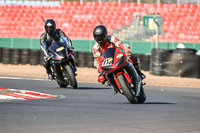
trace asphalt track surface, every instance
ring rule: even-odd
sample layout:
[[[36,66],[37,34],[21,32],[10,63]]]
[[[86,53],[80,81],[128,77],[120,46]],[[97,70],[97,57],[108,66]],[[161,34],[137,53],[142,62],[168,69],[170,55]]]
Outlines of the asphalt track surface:
[[[130,104],[124,96],[117,94],[115,96],[113,90],[109,87],[94,83],[89,83],[79,82],[79,88],[75,90],[68,88],[59,88],[55,82],[36,80],[12,79],[0,78],[0,87],[28,90],[57,95],[58,97],[53,99],[23,100],[0,101],[0,133],[76,133],[125,133],[135,132],[146,133],[200,133],[200,88],[177,88],[167,87],[145,86],[145,89],[147,97],[145,104]]]

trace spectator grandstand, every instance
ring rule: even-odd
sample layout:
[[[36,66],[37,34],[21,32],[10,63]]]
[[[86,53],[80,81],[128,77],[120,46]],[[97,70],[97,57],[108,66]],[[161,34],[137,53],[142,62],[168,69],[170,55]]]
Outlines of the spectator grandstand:
[[[133,25],[134,20],[134,14],[139,14],[140,20],[141,25],[144,16],[150,14],[154,14],[159,15],[163,17],[162,30],[162,34],[159,35],[159,42],[185,42],[200,43],[200,6],[196,4],[156,4],[152,3],[120,2],[122,3],[114,2],[90,2],[68,1],[64,1],[60,2],[56,1],[47,2],[41,1],[37,2],[27,1],[23,2],[15,1],[7,1],[5,2],[0,2],[0,37],[2,38],[6,37],[27,38],[38,38],[44,30],[43,25],[44,23],[40,16],[46,18],[44,19],[51,18],[55,19],[58,28],[62,28],[70,38],[74,40],[93,40],[92,32],[94,27],[98,24],[100,24],[99,19],[101,20],[103,24],[107,26],[109,33],[119,35],[120,39],[125,40],[129,39],[130,40],[135,38],[131,38],[131,34],[138,33],[136,32],[141,30]],[[140,38],[142,39],[151,41],[152,37],[147,35],[147,38]],[[126,27],[126,31],[121,33],[126,35],[123,36],[120,35],[120,31],[123,31],[124,27]]]

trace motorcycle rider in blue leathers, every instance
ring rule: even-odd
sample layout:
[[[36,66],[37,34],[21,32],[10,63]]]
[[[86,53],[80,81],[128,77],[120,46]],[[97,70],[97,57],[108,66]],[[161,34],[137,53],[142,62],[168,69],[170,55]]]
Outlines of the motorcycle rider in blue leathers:
[[[43,33],[42,34],[40,37],[41,50],[43,51],[44,55],[44,57],[43,64],[45,68],[48,75],[48,79],[50,80],[54,80],[53,79],[52,71],[50,67],[50,62],[48,53],[48,49],[52,42],[55,41],[60,41],[61,38],[65,43],[67,46],[72,52],[73,53],[74,48],[72,47],[72,43],[71,41],[65,34],[61,29],[56,29],[56,24],[54,20],[52,19],[47,19],[45,22],[44,29],[45,27],[45,32]],[[76,69],[75,64],[73,61],[73,65],[76,71]]]

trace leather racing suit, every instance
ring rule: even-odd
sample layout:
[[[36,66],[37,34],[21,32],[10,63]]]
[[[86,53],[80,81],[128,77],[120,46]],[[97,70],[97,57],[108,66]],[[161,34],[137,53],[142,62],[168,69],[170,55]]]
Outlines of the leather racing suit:
[[[118,47],[124,51],[126,55],[129,59],[129,61],[133,64],[136,69],[138,73],[138,74],[142,74],[141,73],[139,69],[139,58],[138,58],[133,55],[129,45],[121,42],[118,38],[110,35],[107,36],[107,41],[106,41],[104,46],[102,47],[96,42],[94,46],[93,47],[93,53],[94,61],[94,65],[97,69],[100,74],[98,78],[98,82],[102,82],[101,83],[105,81],[105,78],[101,77],[101,72],[103,72],[99,69],[100,61],[100,57],[103,52],[108,48],[111,48]]]
[[[40,37],[41,50],[43,51],[44,55],[44,63],[43,61],[44,66],[46,69],[46,71],[48,75],[51,74],[52,74],[52,72],[50,66],[50,61],[48,60],[46,60],[48,56],[48,49],[52,42],[55,41],[60,41],[61,38],[69,48],[73,51],[72,43],[71,41],[65,34],[61,29],[57,29],[54,31],[50,34],[49,34],[46,32],[42,33],[42,35]],[[75,64],[73,64],[74,66],[75,68]]]

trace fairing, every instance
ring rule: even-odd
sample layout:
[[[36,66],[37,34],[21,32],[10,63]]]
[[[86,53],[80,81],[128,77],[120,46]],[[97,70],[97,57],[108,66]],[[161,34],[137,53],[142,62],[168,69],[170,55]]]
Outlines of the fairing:
[[[124,66],[126,63],[127,62],[125,54],[120,48],[109,48],[105,50],[102,54],[102,55],[100,59],[101,63],[101,67],[104,71],[109,72],[113,72],[118,69]]]
[[[50,54],[52,55],[52,60],[56,61],[57,60],[61,60],[69,58],[68,57],[69,54],[70,56],[69,50],[66,46],[65,43],[61,42],[53,42],[49,48],[48,47],[49,53]]]

